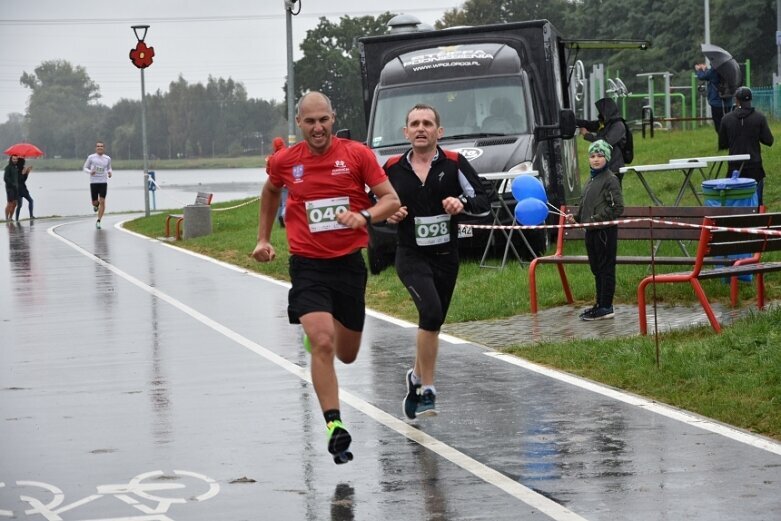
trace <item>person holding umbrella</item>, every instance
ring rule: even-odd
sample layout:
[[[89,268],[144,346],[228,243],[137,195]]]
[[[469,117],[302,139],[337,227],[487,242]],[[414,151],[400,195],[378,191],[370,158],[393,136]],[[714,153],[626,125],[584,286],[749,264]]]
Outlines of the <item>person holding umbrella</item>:
[[[718,134],[724,114],[730,112],[733,107],[732,98],[722,98],[719,91],[721,79],[717,71],[713,68],[708,66],[704,63],[699,63],[694,66],[697,78],[702,81],[707,81],[707,97],[711,110],[711,117],[714,124],[714,129]]]
[[[32,168],[30,165],[24,166],[24,159],[20,158],[18,167],[19,171],[18,192],[18,196],[17,205],[15,211],[15,220],[19,222],[19,220],[24,198],[28,201],[28,207],[30,220],[35,219],[33,212],[33,208],[34,202],[26,185],[27,180]]]
[[[715,130],[718,134],[723,116],[727,113],[732,111],[734,105],[733,97],[737,88],[742,84],[742,73],[738,64],[729,52],[719,46],[703,43],[700,50],[706,58],[710,60],[711,66],[709,67],[704,63],[695,64],[695,75],[702,81],[707,81],[707,95]]]
[[[10,155],[9,161],[4,170],[4,180],[7,198],[7,203],[5,207],[5,219],[7,222],[11,222],[18,200],[18,186],[20,174],[19,167],[19,156],[15,155]]]

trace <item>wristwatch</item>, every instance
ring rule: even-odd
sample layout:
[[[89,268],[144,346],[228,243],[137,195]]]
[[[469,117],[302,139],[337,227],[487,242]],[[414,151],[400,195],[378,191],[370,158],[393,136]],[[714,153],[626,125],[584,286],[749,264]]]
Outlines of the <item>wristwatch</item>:
[[[372,217],[368,210],[364,209],[359,211],[360,215],[366,220],[366,226],[371,226],[372,222]]]

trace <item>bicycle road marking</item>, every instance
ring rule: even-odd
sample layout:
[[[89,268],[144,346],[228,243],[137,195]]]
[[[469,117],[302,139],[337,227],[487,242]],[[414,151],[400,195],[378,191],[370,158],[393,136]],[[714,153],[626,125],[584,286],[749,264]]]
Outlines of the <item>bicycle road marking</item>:
[[[582,517],[552,500],[524,486],[512,479],[414,427],[345,390],[340,389],[340,399],[384,426],[432,451],[489,484],[494,486],[557,521],[588,521]],[[149,285],[94,255],[73,242],[57,234],[56,229],[69,223],[61,223],[48,229],[47,233],[126,281],[157,298],[173,306],[199,322],[310,384],[311,380],[308,370],[293,363],[167,294]]]
[[[20,495],[19,499],[27,503],[31,508],[22,511],[27,515],[40,515],[48,521],[62,521],[61,514],[106,497],[114,497],[146,515],[115,517],[92,521],[174,521],[166,515],[172,505],[193,502],[203,502],[216,496],[220,490],[219,484],[208,476],[195,472],[180,470],[173,470],[174,475],[194,478],[202,481],[208,485],[208,490],[196,496],[190,494],[186,497],[164,497],[152,494],[151,492],[183,489],[188,486],[177,483],[145,483],[144,480],[164,477],[165,473],[161,469],[137,475],[126,484],[97,485],[97,494],[93,494],[64,505],[65,495],[59,487],[48,483],[38,481],[20,480],[15,482],[17,486],[32,487],[46,491],[51,495],[51,499],[45,504],[37,498],[26,494]],[[16,518],[12,510],[0,510],[0,517]],[[157,503],[157,507],[151,507],[134,499],[132,495],[152,503]],[[5,487],[4,483],[0,481],[0,488]]]

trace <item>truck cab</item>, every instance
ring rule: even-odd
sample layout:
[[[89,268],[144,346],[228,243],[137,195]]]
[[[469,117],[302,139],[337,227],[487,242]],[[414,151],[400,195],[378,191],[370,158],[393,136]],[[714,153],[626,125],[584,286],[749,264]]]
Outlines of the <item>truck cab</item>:
[[[458,151],[468,159],[478,174],[513,173],[535,175],[543,182],[549,202],[555,206],[577,203],[581,194],[575,141],[576,123],[568,85],[567,42],[548,20],[538,20],[493,25],[421,31],[414,30],[359,39],[364,110],[367,123],[367,144],[374,152],[380,164],[410,148],[402,132],[408,110],[418,103],[430,104],[440,113],[444,136],[438,143],[444,148]],[[529,258],[543,252],[548,244],[548,233],[525,231],[530,248],[518,246]],[[464,228],[461,244],[483,247],[488,239],[489,230]],[[508,183],[485,182],[496,198],[503,197],[511,210],[516,205]],[[382,236],[386,229],[378,226],[373,232],[370,254],[382,254],[387,242]],[[462,224],[494,224],[494,216],[477,222],[462,221]],[[512,214],[502,216],[502,224],[511,224]],[[493,240],[501,239],[503,234],[492,234]]]

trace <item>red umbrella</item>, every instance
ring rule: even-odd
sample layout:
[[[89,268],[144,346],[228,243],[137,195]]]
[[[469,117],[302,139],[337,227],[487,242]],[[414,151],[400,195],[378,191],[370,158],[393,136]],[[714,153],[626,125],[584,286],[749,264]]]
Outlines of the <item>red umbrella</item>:
[[[43,155],[43,151],[42,151],[36,146],[32,144],[28,143],[18,143],[11,146],[4,151],[4,154],[8,156],[14,155],[24,157],[39,157]]]

